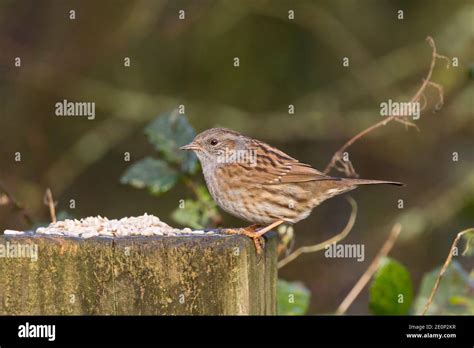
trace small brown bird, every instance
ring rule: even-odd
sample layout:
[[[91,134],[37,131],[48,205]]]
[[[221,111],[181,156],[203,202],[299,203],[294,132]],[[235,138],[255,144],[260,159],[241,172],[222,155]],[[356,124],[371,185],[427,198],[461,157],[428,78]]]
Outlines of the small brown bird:
[[[263,234],[283,223],[293,224],[307,217],[315,207],[331,197],[353,190],[359,185],[372,184],[383,184],[404,185],[398,182],[330,177],[306,164],[302,163],[274,147],[231,130],[222,128],[212,128],[197,135],[191,143],[180,148],[194,151],[200,161],[207,186],[213,198],[221,208],[232,215],[254,224],[244,229],[227,230],[228,233],[242,234],[252,238],[259,254],[262,250]]]

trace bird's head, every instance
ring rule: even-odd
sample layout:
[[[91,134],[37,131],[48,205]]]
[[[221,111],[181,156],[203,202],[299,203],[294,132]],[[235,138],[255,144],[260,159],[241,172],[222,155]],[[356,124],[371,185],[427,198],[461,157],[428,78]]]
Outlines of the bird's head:
[[[237,150],[241,149],[245,149],[245,145],[247,138],[239,133],[225,128],[212,128],[198,134],[190,144],[181,147],[180,149],[192,151],[196,154],[203,165],[210,164],[216,165],[221,163],[225,163],[225,158]]]

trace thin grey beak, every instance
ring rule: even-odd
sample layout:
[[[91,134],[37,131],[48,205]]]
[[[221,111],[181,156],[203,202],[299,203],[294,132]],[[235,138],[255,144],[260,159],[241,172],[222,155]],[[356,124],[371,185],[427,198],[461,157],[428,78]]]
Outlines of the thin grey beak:
[[[180,150],[195,151],[199,151],[201,148],[197,145],[193,143],[189,143],[191,144],[188,144],[179,148]]]

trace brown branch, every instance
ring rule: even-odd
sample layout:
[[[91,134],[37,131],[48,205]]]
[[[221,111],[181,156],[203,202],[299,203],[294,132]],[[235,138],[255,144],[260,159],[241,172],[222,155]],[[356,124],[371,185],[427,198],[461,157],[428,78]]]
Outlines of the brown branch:
[[[429,85],[437,89],[438,93],[438,97],[439,101],[435,106],[435,111],[439,111],[442,107],[444,104],[444,90],[443,86],[437,83],[430,81],[429,80]]]
[[[400,233],[402,227],[400,223],[396,223],[393,227],[387,239],[378,253],[370,265],[339,306],[336,311],[336,314],[344,314],[372,277],[377,270],[380,262],[381,258],[388,255]]]
[[[424,110],[428,105],[428,102],[425,94],[423,93],[420,98],[422,103],[420,106],[420,112]]]
[[[336,235],[329,239],[321,243],[315,245],[309,246],[304,246],[297,249],[286,257],[279,261],[277,265],[279,269],[283,267],[294,260],[301,255],[305,253],[310,253],[319,251],[326,248],[327,246],[338,242],[343,239],[349,234],[353,227],[356,219],[357,213],[357,205],[354,199],[347,195],[347,199],[351,205],[352,210],[348,221],[346,225],[342,231]]]
[[[27,223],[29,226],[34,225],[34,220],[27,210],[20,202],[16,200],[12,194],[6,189],[4,185],[0,181],[0,191],[1,191],[5,194],[8,199],[9,202],[13,205],[16,210],[20,212]]]
[[[406,117],[394,116],[393,115],[371,126],[357,134],[345,143],[340,149],[336,151],[328,164],[324,170],[324,173],[327,174],[334,168],[341,172],[344,172],[348,176],[357,176],[357,173],[353,169],[352,164],[348,165],[349,160],[343,161],[342,156],[345,151],[356,142],[376,129],[386,125],[391,121],[396,120],[404,124],[408,127],[410,126],[417,128],[417,126],[411,122]],[[437,59],[446,59],[449,67],[449,58],[439,54],[437,52],[435,43],[432,37],[428,36],[426,40],[432,49],[432,58],[429,70],[420,87],[413,97],[410,99],[410,103],[418,102],[424,98],[425,98],[424,93],[428,86],[432,86],[438,89],[440,102],[436,106],[437,111],[443,104],[443,91],[440,85],[430,81]],[[347,165],[337,166],[342,162],[346,162]]]
[[[440,284],[441,280],[452,260],[453,254],[454,256],[454,251],[461,237],[465,234],[469,233],[474,232],[474,228],[470,228],[463,231],[459,232],[453,242],[449,253],[443,265],[437,278],[434,286],[421,314],[421,315],[425,315],[429,308],[432,302]],[[466,248],[465,252],[468,250]]]
[[[44,198],[44,204],[49,207],[49,209],[51,220],[54,224],[57,220],[56,215],[55,205],[56,207],[57,202],[54,201],[52,193],[50,188],[48,188],[45,193]]]

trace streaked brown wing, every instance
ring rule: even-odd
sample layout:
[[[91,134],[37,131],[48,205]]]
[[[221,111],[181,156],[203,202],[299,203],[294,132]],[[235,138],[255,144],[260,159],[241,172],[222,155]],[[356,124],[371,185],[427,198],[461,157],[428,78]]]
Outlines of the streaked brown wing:
[[[311,167],[310,165],[302,163],[286,154],[285,153],[262,142],[254,141],[252,148],[256,150],[257,164],[254,168],[254,175],[252,175],[252,181],[262,184],[273,184],[288,183],[303,182],[319,180],[333,180],[334,178],[330,177]]]

